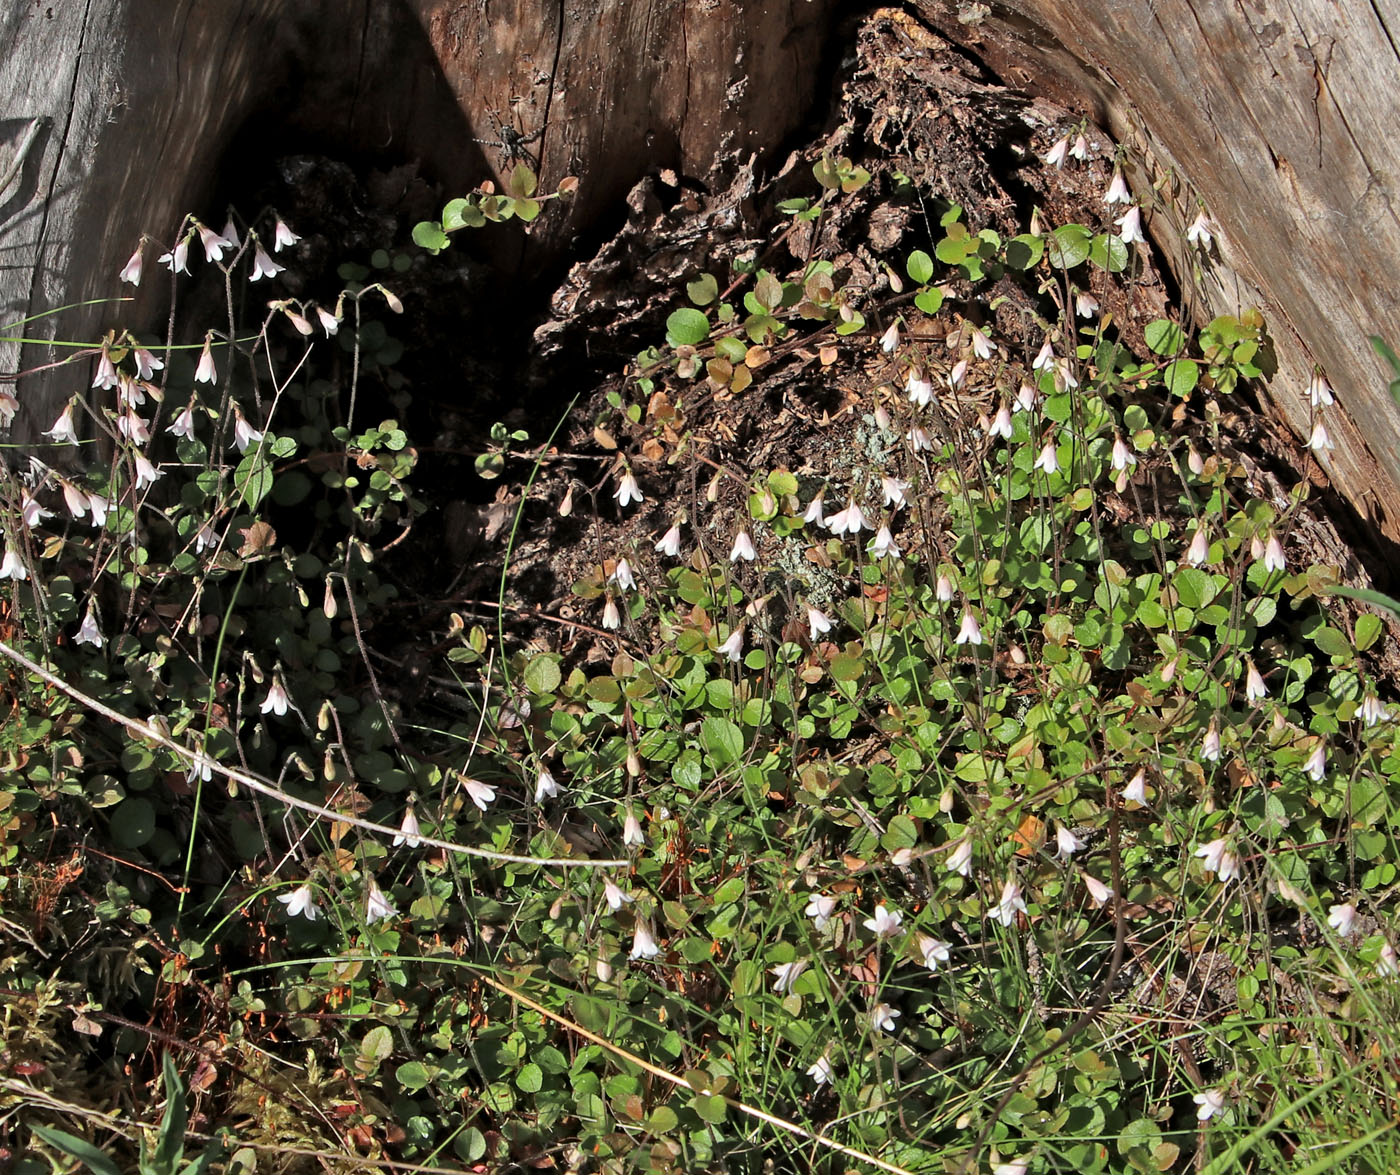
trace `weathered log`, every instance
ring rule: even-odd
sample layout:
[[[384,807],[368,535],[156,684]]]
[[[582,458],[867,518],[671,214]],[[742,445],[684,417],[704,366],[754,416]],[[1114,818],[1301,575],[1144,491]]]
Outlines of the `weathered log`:
[[[1312,429],[1307,386],[1315,365],[1324,371],[1339,400],[1324,416],[1337,449],[1320,457],[1337,487],[1382,534],[1400,540],[1400,417],[1386,390],[1392,375],[1366,341],[1373,333],[1400,344],[1400,306],[1387,285],[1400,260],[1400,223],[1396,208],[1397,165],[1389,143],[1400,116],[1395,30],[1400,29],[1400,5],[1393,0],[1356,4],[1317,0],[1255,0],[1227,5],[1208,0],[1098,0],[1004,0],[994,6],[918,0],[923,17],[983,56],[1010,86],[1044,94],[1083,112],[1125,144],[1137,163],[1129,177],[1148,210],[1148,229],[1186,287],[1199,290],[1198,319],[1256,306],[1264,311],[1280,360],[1278,374],[1265,387],[1268,408],[1304,439]],[[1224,233],[1218,260],[1203,260],[1185,245],[1184,231],[1200,200]],[[1150,189],[1167,177],[1158,197]]]

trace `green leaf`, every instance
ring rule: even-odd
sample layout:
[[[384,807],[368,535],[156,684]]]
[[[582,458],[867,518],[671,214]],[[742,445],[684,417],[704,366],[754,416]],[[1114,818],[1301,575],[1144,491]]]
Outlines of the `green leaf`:
[[[32,1133],[49,1145],[83,1163],[96,1175],[122,1175],[120,1168],[104,1152],[85,1140],[60,1129],[36,1124],[31,1126]]]
[[[241,460],[234,473],[234,486],[248,509],[254,510],[271,489],[273,482],[273,474],[267,455],[259,449],[249,453]]]
[[[156,816],[154,807],[150,801],[138,796],[125,799],[113,809],[110,819],[110,832],[113,842],[124,849],[137,849],[148,843],[156,830]]]
[[[1122,272],[1127,266],[1130,256],[1128,246],[1119,236],[1110,234],[1100,234],[1094,238],[1090,248],[1089,257],[1091,262],[1098,267],[1112,273]]]
[[[1039,263],[1045,252],[1045,242],[1043,236],[1027,234],[1020,234],[1007,243],[1006,252],[1007,264],[1016,269],[1029,270]]]
[[[1356,646],[1358,650],[1363,651],[1371,647],[1380,636],[1383,629],[1382,623],[1378,617],[1370,613],[1364,613],[1357,617],[1355,624]]]
[[[705,1121],[712,1124],[718,1124],[723,1122],[727,1116],[728,1108],[726,1101],[721,1095],[697,1094],[692,1100],[692,1106],[700,1117]]]
[[[929,282],[933,276],[934,270],[933,262],[929,255],[922,250],[914,250],[909,256],[906,263],[906,271],[911,280],[921,285]]]
[[[412,240],[420,247],[435,255],[441,252],[449,244],[449,240],[441,225],[437,222],[426,221],[416,224],[412,231]]]
[[[914,299],[915,304],[919,309],[928,314],[936,314],[940,309],[944,300],[944,296],[941,290],[934,286],[919,292]]]
[[[1185,340],[1183,331],[1178,325],[1165,319],[1158,319],[1148,324],[1145,330],[1145,338],[1150,349],[1156,354],[1163,355],[1179,353],[1183,349]]]
[[[427,1087],[432,1079],[427,1067],[422,1062],[414,1060],[406,1062],[397,1067],[396,1077],[400,1085],[411,1092],[417,1092]]]
[[[390,1056],[393,1046],[391,1030],[386,1025],[376,1025],[367,1032],[359,1047],[358,1067],[367,1074],[373,1073],[381,1062]]]
[[[667,340],[672,346],[689,345],[698,345],[708,337],[710,330],[710,324],[705,314],[692,308],[682,308],[673,312],[667,319]]]
[[[744,745],[742,732],[738,726],[727,718],[716,716],[710,716],[703,719],[700,735],[701,746],[719,768],[735,763],[742,755]]]
[[[444,207],[441,222],[440,231],[449,232],[469,226],[467,218],[470,202],[464,198],[458,198],[448,202]],[[414,231],[417,240],[417,227]]]
[[[1079,225],[1065,225],[1053,231],[1047,244],[1047,254],[1051,264],[1064,269],[1069,269],[1081,264],[1090,254],[1090,235],[1087,229]]]
[[[531,660],[525,668],[524,679],[527,689],[536,694],[551,694],[557,690],[561,681],[561,673],[557,657],[551,654],[542,654]]]
[[[1197,386],[1199,375],[1199,367],[1195,361],[1188,359],[1178,359],[1167,365],[1163,371],[1163,382],[1170,393],[1184,399]]]
[[[1321,625],[1311,633],[1311,638],[1320,650],[1329,656],[1345,660],[1351,658],[1353,654],[1352,646],[1343,633],[1338,630],[1327,625]]]
[[[717,279],[711,273],[704,273],[697,279],[688,283],[686,287],[687,295],[696,306],[706,306],[712,304],[718,296],[719,290]]]
[[[539,1065],[532,1063],[528,1063],[521,1068],[516,1077],[515,1084],[522,1091],[528,1093],[538,1093],[543,1085],[543,1074]]]

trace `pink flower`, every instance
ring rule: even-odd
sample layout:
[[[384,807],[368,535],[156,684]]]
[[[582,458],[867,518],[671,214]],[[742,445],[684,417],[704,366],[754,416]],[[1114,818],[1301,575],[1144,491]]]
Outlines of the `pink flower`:
[[[883,351],[887,354],[893,353],[898,346],[900,341],[899,323],[897,319],[887,329],[881,337],[880,344]]]
[[[621,591],[625,592],[636,588],[636,580],[630,564],[626,558],[622,557],[616,561],[614,571],[610,577],[618,586]]]
[[[101,349],[100,356],[95,375],[91,386],[106,390],[115,387],[118,382],[118,373],[105,344]]]
[[[1286,570],[1286,559],[1284,550],[1280,541],[1274,532],[1270,529],[1263,556],[1263,565],[1268,572],[1282,572]]]
[[[1080,317],[1091,319],[1100,310],[1100,303],[1088,292],[1078,291],[1075,298],[1076,314]]]
[[[1111,460],[1111,467],[1116,471],[1124,471],[1136,464],[1136,458],[1126,444],[1121,436],[1117,436],[1112,449]]]
[[[818,932],[824,931],[830,923],[838,901],[835,897],[816,894],[811,894],[807,905],[803,913],[812,919]]]
[[[318,305],[316,305],[315,311],[323,330],[328,337],[336,335],[340,325],[340,320],[335,314]]]
[[[846,509],[830,516],[825,519],[825,526],[838,536],[847,533],[857,535],[862,528],[869,528],[869,524],[857,503],[851,502]]]
[[[965,837],[956,842],[945,864],[945,868],[949,871],[956,872],[965,877],[971,877],[972,845],[970,838]]]
[[[10,427],[18,410],[18,400],[9,388],[0,388],[0,427]]]
[[[1355,923],[1358,913],[1356,907],[1350,903],[1333,905],[1329,907],[1328,923],[1336,932],[1339,937],[1344,939],[1349,937],[1355,933]]]
[[[158,259],[158,263],[167,265],[173,273],[188,273],[187,266],[187,259],[190,236],[188,232],[177,244],[173,250],[161,255]]]
[[[1320,453],[1331,450],[1335,447],[1323,422],[1319,419],[1315,424],[1308,442],[1308,447],[1315,452]]]
[[[641,502],[645,500],[634,475],[630,470],[625,470],[619,482],[619,487],[613,495],[618,502],[620,507],[626,508],[632,502]]]
[[[809,503],[803,515],[804,523],[823,523],[824,492],[820,490]]]
[[[1097,905],[1104,903],[1112,896],[1112,890],[1101,881],[1086,873],[1081,873],[1081,879],[1093,902]]]
[[[119,280],[134,286],[139,286],[141,280],[143,265],[143,247],[139,245],[119,274]]]
[[[550,798],[557,798],[561,791],[559,784],[548,770],[541,770],[537,776],[535,791],[535,803],[539,804]]]
[[[1056,831],[1057,849],[1056,856],[1067,861],[1076,852],[1080,851],[1085,847],[1082,839],[1078,837],[1070,830],[1062,825],[1057,825]]]
[[[654,546],[655,551],[673,558],[679,556],[680,544],[680,530],[678,524],[673,524],[670,528]]]
[[[1004,884],[997,907],[989,912],[988,916],[1008,927],[1015,922],[1016,914],[1027,909],[1019,886],[1014,879],[1010,879]]]
[[[1320,371],[1315,370],[1309,382],[1308,391],[1311,405],[1315,408],[1329,406],[1334,403],[1334,395],[1329,383]]]
[[[1120,170],[1115,168],[1111,182],[1103,197],[1103,202],[1111,205],[1117,203],[1127,203],[1131,201],[1131,194]]]
[[[1013,429],[1010,408],[1003,402],[988,427],[988,435],[994,437],[999,436],[1006,440],[1011,438]]]
[[[84,620],[74,638],[75,643],[86,644],[101,648],[104,643],[104,639],[97,622],[94,608],[89,604]]]
[[[480,811],[484,812],[490,803],[494,802],[497,794],[495,788],[478,780],[463,777],[462,783],[470,798]]]
[[[1044,471],[1048,476],[1060,470],[1054,438],[1047,439],[1043,448],[1033,464],[1033,468]]]
[[[396,916],[398,912],[396,908],[388,898],[380,889],[375,881],[370,880],[366,894],[366,922],[371,923]]]
[[[602,627],[609,630],[616,630],[620,628],[621,620],[620,613],[616,601],[609,595],[606,599],[602,620]]]
[[[612,912],[618,912],[624,904],[630,904],[634,901],[633,897],[627,894],[609,878],[604,879],[604,899]]]
[[[1062,167],[1069,149],[1070,142],[1068,133],[1055,141],[1051,148],[1043,157],[1043,161],[1047,164],[1058,168]]]
[[[888,526],[882,525],[877,532],[876,536],[868,545],[868,551],[878,559],[889,557],[898,559],[902,553],[901,549],[894,541]]]
[[[896,1028],[895,1020],[901,1016],[900,1011],[883,1002],[878,1002],[870,1009],[870,1017],[872,1028],[878,1032],[892,1033]]]
[[[975,355],[980,359],[988,359],[997,349],[996,345],[986,333],[974,326],[970,331],[970,340]]]
[[[890,911],[884,903],[879,903],[876,908],[873,917],[865,920],[863,925],[881,939],[891,937],[900,931],[902,923],[902,914],[897,911]]]
[[[1319,740],[1314,747],[1304,765],[1304,769],[1315,782],[1321,782],[1326,773],[1326,743]]]
[[[270,713],[280,717],[287,715],[289,704],[289,698],[280,677],[274,675],[272,683],[260,708],[260,712],[265,715]]]
[[[889,477],[882,477],[881,482],[883,505],[888,506],[902,507],[906,505],[906,497],[905,493],[910,487],[910,483],[900,479]]]
[[[1139,805],[1146,805],[1147,801],[1145,769],[1140,768],[1123,791],[1122,796],[1125,803],[1133,803]]]
[[[399,834],[394,837],[393,846],[405,845],[411,849],[419,847],[420,843],[421,826],[411,805],[406,808],[402,821]]]
[[[717,651],[725,656],[732,662],[737,662],[741,660],[743,655],[743,626],[741,625],[734,629],[726,640],[718,646]]]
[[[1194,856],[1204,859],[1204,866],[1207,871],[1216,873],[1221,883],[1227,883],[1240,875],[1240,865],[1238,857],[1230,848],[1227,838],[1218,838],[1195,850]]]
[[[135,488],[139,490],[151,486],[164,475],[163,471],[157,470],[142,453],[135,453],[133,457],[136,472],[135,483]]]
[[[4,548],[3,558],[0,558],[0,580],[7,579],[21,581],[29,579],[28,571],[20,555],[7,541]]]
[[[1145,241],[1141,226],[1141,211],[1139,205],[1131,205],[1123,216],[1116,219],[1114,223],[1120,226],[1120,238],[1127,244]]]
[[[775,976],[774,990],[777,994],[784,995],[790,993],[796,980],[809,965],[806,960],[795,960],[795,961],[779,964],[769,968],[770,973]]]
[[[1213,237],[1213,225],[1202,207],[1186,232],[1187,239],[1189,243],[1197,245],[1206,250],[1210,248]]]
[[[736,535],[731,550],[730,559],[732,563],[740,560],[753,561],[756,557],[756,552],[752,540],[746,531],[741,529]]]
[[[624,821],[623,844],[628,847],[639,847],[645,844],[645,837],[639,821],[634,812],[629,808],[626,813]]]
[[[953,640],[956,645],[970,644],[976,646],[981,644],[983,639],[979,624],[969,606],[964,611],[959,631]]]
[[[830,631],[832,627],[832,621],[825,613],[809,605],[807,609],[807,617],[810,633],[810,641],[815,642],[819,636]]]
[[[165,365],[163,361],[146,348],[136,347],[133,353],[137,368],[138,379],[147,380],[152,379],[155,371],[163,369]]]
[[[196,382],[214,383],[217,377],[217,369],[212,353],[212,336],[206,335],[200,358],[198,362],[194,378]]]
[[[953,582],[948,574],[941,572],[936,576],[935,589],[935,594],[937,601],[945,603],[954,600],[955,590]]]
[[[291,917],[304,916],[309,921],[315,921],[318,915],[318,910],[315,904],[312,891],[309,883],[304,883],[296,888],[289,894],[277,895],[277,900],[287,906],[287,915]]]
[[[1193,1096],[1193,1101],[1198,1105],[1197,1116],[1199,1121],[1204,1123],[1212,1117],[1222,1113],[1226,1105],[1226,1097],[1223,1091],[1215,1089],[1209,1089]]]
[[[253,270],[249,278],[250,281],[256,281],[265,277],[270,278],[283,271],[284,267],[274,261],[263,249],[259,243],[255,250]]]
[[[911,402],[920,407],[927,406],[931,401],[933,394],[933,386],[932,382],[924,378],[923,372],[916,367],[910,370],[906,386],[906,391]]]
[[[74,402],[70,400],[63,410],[53,426],[42,434],[50,437],[56,442],[62,443],[77,444],[77,438],[73,418]]]
[[[951,943],[920,934],[917,939],[919,951],[922,957],[925,967],[931,972],[936,972],[939,964],[949,962]]]
[[[293,232],[279,217],[275,220],[274,243],[274,251],[279,252],[285,247],[293,246],[299,242],[301,237]]]
[[[1083,161],[1087,159],[1089,154],[1089,145],[1084,134],[1080,133],[1076,137],[1073,144],[1070,149],[1069,154],[1078,160]]]
[[[1195,531],[1184,557],[1185,562],[1193,566],[1200,566],[1208,562],[1209,552],[1209,538],[1205,527],[1201,524]]]
[[[655,939],[653,929],[650,923],[642,918],[638,917],[635,924],[633,945],[629,954],[629,958],[634,960],[655,958],[659,953],[659,947]]]
[[[193,412],[194,402],[192,398],[182,412],[177,415],[167,427],[169,433],[180,438],[189,439],[194,436],[195,428]]]
[[[240,453],[245,453],[249,445],[260,443],[266,434],[252,427],[238,406],[234,404],[234,438],[236,447]]]
[[[221,262],[224,251],[237,245],[203,224],[197,224],[198,231],[206,256],[206,260],[212,262]]]

